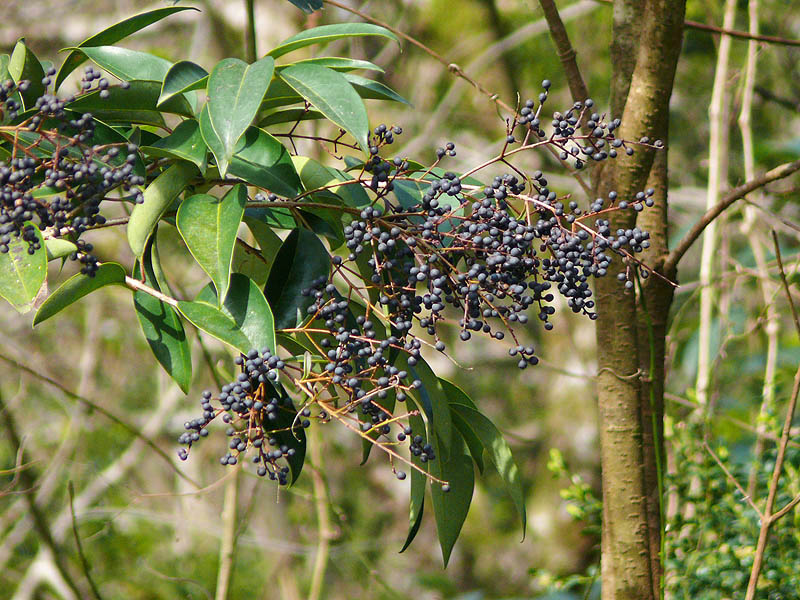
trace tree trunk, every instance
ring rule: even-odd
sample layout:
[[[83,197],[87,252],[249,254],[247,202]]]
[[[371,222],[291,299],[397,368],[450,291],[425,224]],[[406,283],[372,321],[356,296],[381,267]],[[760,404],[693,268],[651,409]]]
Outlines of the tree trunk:
[[[663,411],[664,352],[667,318],[672,299],[672,286],[654,273],[644,281],[642,297],[620,285],[615,274],[627,268],[616,258],[607,277],[597,281],[598,396],[600,419],[601,463],[603,475],[602,588],[604,600],[660,598],[661,567],[659,558],[662,531],[658,477],[663,454],[661,434]],[[667,140],[668,108],[682,36],[685,0],[651,0],[645,3],[616,0],[614,38],[612,46],[612,110],[622,110],[621,138],[635,141],[645,136]],[[629,199],[649,185],[657,190],[658,205],[642,212],[638,224],[651,232],[651,246],[644,263],[658,272],[667,250],[666,151],[654,162],[656,151],[637,148],[635,155],[612,160],[598,172],[593,186],[599,197],[607,197],[609,190],[616,190],[620,199]],[[611,230],[632,228],[636,222],[636,213],[630,210],[611,213]]]

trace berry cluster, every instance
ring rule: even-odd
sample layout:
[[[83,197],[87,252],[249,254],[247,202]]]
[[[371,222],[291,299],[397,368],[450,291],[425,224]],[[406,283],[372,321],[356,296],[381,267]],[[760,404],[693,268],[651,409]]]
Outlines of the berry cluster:
[[[0,121],[12,125],[16,132],[7,140],[13,142],[12,159],[0,163],[0,252],[8,252],[9,246],[16,237],[28,243],[28,252],[32,254],[40,248],[35,228],[54,238],[62,237],[76,243],[77,249],[70,257],[82,263],[81,273],[91,276],[97,271],[97,261],[91,254],[92,246],[78,239],[87,229],[105,224],[106,220],[100,213],[100,203],[113,192],[128,194],[130,201],[141,202],[143,198],[139,187],[145,183],[144,177],[137,173],[138,148],[135,144],[116,142],[97,143],[97,124],[91,113],[76,113],[69,108],[77,96],[62,99],[46,91],[56,71],[50,68],[42,82],[46,90],[22,112],[21,95],[30,88],[30,82],[22,81],[17,84],[10,80],[0,84]],[[109,82],[90,66],[86,68],[79,96],[100,89],[100,97],[108,97]]]

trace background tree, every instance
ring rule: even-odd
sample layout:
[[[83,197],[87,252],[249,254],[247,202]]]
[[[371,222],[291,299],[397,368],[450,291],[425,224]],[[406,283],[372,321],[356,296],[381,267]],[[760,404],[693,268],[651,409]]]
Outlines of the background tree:
[[[757,440],[766,450],[764,461],[758,463],[765,468],[752,469],[754,486],[762,490],[759,497],[765,497],[766,479],[764,476],[775,450],[769,437],[780,431],[780,424],[774,422],[776,406],[762,405],[764,417],[759,421],[759,435],[751,437],[749,430],[738,428],[742,418],[759,412],[759,403],[752,400],[761,397],[761,370],[757,360],[750,364],[745,363],[745,385],[732,385],[731,382],[742,382],[742,368],[726,371],[726,365],[734,365],[741,361],[727,359],[718,362],[714,372],[720,375],[711,378],[708,396],[712,399],[709,407],[693,413],[701,417],[699,429],[694,425],[684,429],[684,422],[691,423],[689,419],[684,419],[685,402],[693,402],[693,396],[684,392],[688,383],[696,380],[697,364],[692,358],[697,331],[692,290],[699,289],[692,280],[696,267],[692,253],[687,254],[688,262],[682,262],[681,279],[684,285],[677,290],[679,311],[670,338],[666,338],[671,377],[666,383],[667,397],[673,400],[669,413],[666,430],[667,443],[663,456],[691,457],[692,460],[677,460],[682,469],[672,472],[664,488],[675,490],[669,499],[678,509],[667,512],[670,519],[670,531],[681,533],[671,540],[667,548],[667,580],[673,582],[670,592],[680,597],[695,597],[700,589],[705,593],[718,589],[720,594],[736,595],[743,588],[740,574],[749,570],[756,549],[743,540],[749,540],[753,544],[758,536],[757,513],[736,495],[735,487],[716,462],[714,456],[728,462],[728,472],[741,479],[741,469],[751,459],[746,450],[751,440]],[[545,31],[541,18],[529,22],[528,8],[518,10],[502,7],[497,11],[501,22],[511,23],[510,29],[518,28],[507,38],[492,45],[489,32],[480,26],[482,15],[478,9],[462,11],[456,16],[449,11],[445,20],[436,11],[446,11],[446,7],[434,3],[423,11],[403,13],[400,6],[390,8],[393,25],[398,14],[407,15],[409,26],[405,27],[402,18],[397,22],[400,30],[409,31],[440,52],[445,65],[451,64],[450,60],[462,66],[445,70],[430,66],[422,53],[405,53],[402,61],[390,61],[397,48],[390,44],[379,55],[375,54],[375,46],[356,46],[350,47],[347,56],[357,56],[360,51],[365,58],[373,58],[379,65],[389,61],[395,68],[386,75],[387,81],[413,101],[417,110],[411,114],[408,111],[395,112],[387,107],[369,109],[387,111],[384,121],[402,123],[406,133],[404,136],[412,139],[400,143],[407,147],[398,149],[398,155],[404,152],[416,154],[418,151],[429,148],[429,138],[438,137],[438,144],[454,136],[460,152],[455,161],[463,161],[465,169],[486,159],[486,131],[491,136],[499,136],[494,112],[485,108],[492,105],[484,100],[481,89],[501,90],[501,97],[513,98],[516,90],[503,91],[515,79],[507,76],[499,69],[485,75],[476,91],[462,95],[472,87],[469,83],[457,83],[466,79],[458,79],[460,73],[470,78],[478,77],[486,65],[493,64],[492,58],[523,43],[525,54],[536,56],[538,60],[523,67],[524,70],[513,74],[525,87],[533,89],[544,76],[555,80],[554,91],[561,86],[556,54],[552,53],[547,38],[534,36]],[[519,398],[535,397],[538,405],[532,411],[528,400],[520,402],[516,397],[498,397],[496,381],[504,382],[508,377],[499,370],[497,377],[475,378],[474,372],[465,372],[466,378],[460,382],[473,397],[480,397],[495,417],[499,417],[501,425],[513,426],[514,422],[505,415],[529,415],[530,426],[517,424],[511,432],[529,439],[533,435],[541,446],[556,445],[566,449],[572,465],[581,456],[581,448],[588,448],[589,452],[583,454],[590,464],[591,443],[581,445],[583,435],[575,435],[575,431],[592,431],[569,423],[558,424],[563,416],[583,413],[586,416],[584,423],[592,423],[591,404],[583,404],[590,399],[591,381],[565,390],[565,381],[571,381],[550,368],[552,364],[539,365],[534,378],[528,369],[519,384]],[[711,41],[714,39],[705,31],[689,29],[678,78],[678,90],[690,90],[674,97],[672,119],[676,123],[669,141],[673,191],[670,193],[673,230],[677,232],[674,242],[696,238],[697,228],[686,237],[680,235],[687,231],[698,213],[698,206],[693,203],[689,185],[705,184],[706,174],[702,165],[692,157],[707,152],[704,137],[705,97],[711,97],[711,84],[706,75],[716,50]],[[720,320],[713,317],[711,331],[718,331],[709,338],[714,345],[714,339],[722,340],[722,348],[729,357],[744,355],[767,358],[766,366],[770,368],[766,346],[747,332],[758,332],[765,325],[760,315],[765,305],[770,307],[779,315],[778,319],[787,319],[788,306],[781,303],[781,296],[773,292],[768,302],[757,290],[755,282],[764,281],[764,270],[758,279],[750,275],[756,265],[751,257],[758,254],[755,250],[749,255],[748,244],[742,245],[736,233],[739,223],[738,217],[732,217],[729,225],[721,224],[723,244],[717,256],[721,259],[715,268],[718,275],[711,275],[709,282],[725,282],[721,290]],[[319,536],[311,530],[308,540],[315,540],[318,550],[314,560],[309,561],[309,569],[319,593],[320,570],[311,566],[325,563],[325,553],[332,551],[331,558],[336,569],[348,569],[347,565],[354,565],[354,574],[363,564],[376,564],[376,570],[386,574],[384,581],[389,584],[380,594],[392,595],[392,589],[408,589],[415,586],[417,589],[430,589],[437,586],[442,595],[453,595],[459,592],[447,580],[431,572],[429,576],[411,580],[403,576],[404,569],[388,567],[391,556],[372,549],[366,554],[350,559],[337,553],[337,542],[336,542],[337,536],[345,535],[337,539],[352,542],[347,545],[349,551],[359,547],[357,539],[369,544],[376,530],[387,531],[388,523],[399,524],[385,516],[397,512],[391,508],[392,488],[383,496],[386,512],[375,516],[374,487],[362,492],[368,502],[355,498],[343,507],[334,507],[332,516],[323,510],[317,510]],[[757,186],[791,174],[791,166],[776,170],[768,178],[760,178],[757,172],[769,169],[791,157],[790,151],[780,149],[787,132],[782,123],[796,118],[790,110],[775,103],[775,98],[791,97],[793,83],[790,78],[779,78],[776,74],[781,72],[792,72],[793,51],[773,42],[791,42],[791,40],[768,40],[771,45],[762,47],[758,85],[752,85],[756,91],[755,102],[758,108],[754,113],[758,131],[771,143],[757,145],[755,172],[741,173],[737,164],[738,150],[735,145],[719,149],[718,155],[731,157],[731,181],[736,183],[754,179]],[[542,555],[537,556],[537,548],[545,549],[551,560],[560,553],[555,542],[541,542],[517,547],[511,544],[501,544],[498,540],[487,535],[479,520],[471,525],[472,517],[466,521],[465,538],[456,548],[450,576],[459,576],[462,591],[488,589],[486,586],[492,585],[492,595],[503,596],[533,589],[548,580],[548,575],[538,572],[528,577],[524,572],[511,570],[517,576],[504,578],[504,583],[498,588],[497,578],[493,574],[497,564],[532,564],[537,566],[546,564]],[[609,23],[610,9],[590,2],[560,6],[569,37],[574,42],[583,72],[587,76],[587,86],[601,107],[606,104],[597,90],[609,89],[608,65],[611,64],[603,46],[610,41],[611,27],[597,27],[597,23]],[[649,374],[642,383],[635,378],[631,380],[611,380],[611,371],[601,371],[601,380],[608,377],[613,385],[620,385],[623,389],[641,388],[643,395],[637,406],[647,408],[652,400],[646,385],[658,373],[658,360],[654,363],[646,359],[653,348],[658,350],[658,344],[651,344],[648,335],[648,315],[657,341],[659,327],[666,327],[655,322],[661,315],[665,320],[668,312],[657,310],[657,303],[669,297],[655,292],[661,280],[652,276],[641,282],[646,303],[637,307],[637,314],[642,315],[637,330],[637,346],[645,345],[635,352],[641,361],[641,371]],[[592,372],[593,345],[580,336],[588,324],[577,321],[556,322],[556,330],[569,335],[544,336],[536,341],[543,357],[565,355],[559,346],[569,340],[581,340],[580,347],[569,351],[570,360],[556,366],[572,373]],[[780,582],[791,578],[793,549],[797,547],[797,540],[790,535],[772,533],[776,555],[770,555],[768,550],[765,557],[773,561],[769,569],[765,569],[766,578],[762,578],[762,590],[766,593]],[[786,370],[793,370],[792,349],[798,345],[790,329],[784,328],[788,333],[775,338],[773,333],[772,357],[773,371],[778,370],[772,395],[779,399],[789,396]],[[540,502],[547,496],[548,481],[532,476],[538,454],[535,447],[514,440],[516,436],[510,437],[524,472],[529,476],[528,480],[536,483],[532,486],[533,496],[529,496],[529,506],[533,503],[533,511],[539,511]],[[769,187],[767,197],[758,205],[780,211],[780,220],[762,211],[756,230],[766,221],[781,230],[783,243],[794,249],[793,230],[784,224],[792,221],[794,215],[793,205],[779,202],[776,205],[772,194],[786,188]],[[339,467],[326,460],[328,477],[314,478],[313,493],[309,496],[318,499],[314,506],[323,506],[332,497],[334,502],[341,502],[341,493],[327,494],[326,480],[337,486],[336,481],[347,482],[349,476],[360,479],[359,474],[351,475],[347,470],[335,474],[329,470]],[[491,495],[487,497],[481,492],[476,497],[476,507],[488,503],[494,507],[492,514],[497,515],[493,535],[508,529],[508,539],[517,535],[514,526],[504,527],[504,523],[511,522],[502,516],[506,512],[503,501]],[[75,501],[79,521],[88,533],[101,524],[111,522],[104,519],[102,511],[81,516],[81,506],[90,506],[94,501],[91,494]],[[792,18],[770,19],[770,12],[777,9],[766,4],[762,23],[770,23],[775,29],[766,31],[767,39],[789,36]],[[293,596],[292,586],[297,569],[302,569],[302,561],[285,563],[276,570],[287,597]],[[140,390],[146,390],[146,397],[152,397],[155,388],[151,375],[142,374],[127,385],[132,399],[141,396]],[[134,465],[137,454],[106,453],[107,460],[116,455],[120,462],[108,462],[110,471],[102,476],[122,477],[124,465]],[[586,514],[594,505],[586,501],[588,489],[576,484],[566,494],[581,501],[571,505],[576,514]],[[485,50],[476,54],[466,45],[458,46],[460,38],[453,38],[455,30],[476,32]],[[706,13],[706,7],[690,3],[687,16],[706,23],[723,23],[722,14]],[[236,553],[236,574],[232,585],[249,585],[247,553]],[[473,344],[456,355],[457,360],[464,365],[475,362],[471,355],[491,356],[491,351],[479,344]],[[653,544],[658,538],[652,511],[650,511],[650,535],[643,537],[641,529],[631,532],[633,543]],[[791,470],[785,475],[787,482],[781,488],[775,487],[780,504],[790,499],[796,479]],[[45,474],[49,473],[50,488],[66,493],[57,465],[60,464],[58,458]],[[766,246],[767,259],[764,263],[768,276],[777,277],[777,263],[769,256],[773,244],[761,233],[762,246]],[[613,62],[620,74],[634,69],[633,61],[623,67],[625,59],[640,55],[635,52],[621,51]],[[627,16],[622,9],[624,4],[616,7],[617,24],[615,30],[617,44],[622,44]],[[210,15],[217,29],[235,32],[235,28],[222,28],[232,14],[230,7]],[[560,191],[572,191],[577,196],[583,192],[566,178],[549,177],[553,186]],[[68,429],[58,457],[72,457],[77,439]],[[47,569],[36,566],[49,564],[46,560],[38,560],[32,564],[25,554],[15,554],[17,563],[36,567],[28,572],[33,573],[51,573]],[[54,443],[43,431],[35,447],[28,446],[28,452],[35,450],[43,457],[49,455],[48,446]],[[746,41],[733,42],[731,64],[744,64]],[[88,457],[103,455],[106,442],[95,435],[93,448],[80,448]],[[722,208],[754,187],[748,185],[722,197]],[[639,574],[647,571],[647,577],[652,582],[652,575],[658,573],[657,563],[651,562],[649,568],[644,561],[637,562]],[[230,42],[235,36],[214,36],[230,46],[222,55],[238,52],[241,41]],[[734,517],[726,518],[727,514],[736,515],[735,520],[742,528],[727,535],[720,526]],[[151,528],[144,536],[144,528],[133,529],[139,532],[129,539],[158,539],[158,533]],[[121,341],[102,353],[106,361],[114,357],[114,348],[117,348],[121,360],[130,353],[121,351]],[[551,568],[569,573],[571,570],[581,571],[573,566],[579,563],[572,558],[564,562],[562,568],[551,562]],[[106,426],[100,430],[108,435],[107,440],[124,439],[127,434],[124,430],[109,430]],[[80,426],[97,430],[93,423],[98,417],[82,417],[73,413]],[[434,363],[438,374],[459,373],[450,363]],[[202,278],[195,275],[193,280],[189,274],[179,284],[196,290]],[[275,514],[275,522],[270,521],[270,531],[278,531],[287,522],[285,516]],[[40,502],[52,497],[51,506],[61,507],[58,497],[45,489],[40,492]],[[16,540],[28,530],[23,522],[7,530]],[[344,589],[343,585],[353,585],[356,579],[340,580],[336,571],[328,571],[328,577],[336,577],[338,584],[334,589]],[[10,506],[5,521],[13,524],[19,513],[19,503]],[[92,351],[84,350],[83,373],[92,371]],[[283,32],[273,35],[269,40],[261,40],[262,47],[270,47],[286,36]],[[123,366],[106,369],[107,377],[125,378]],[[125,538],[111,530],[102,540],[113,545]],[[649,482],[639,484],[639,492],[654,491],[658,486],[653,486],[652,469]],[[36,431],[30,425],[24,425],[29,415],[15,411],[24,431]],[[15,355],[18,364],[26,362],[26,356],[18,351],[23,347],[9,348],[8,351]],[[151,432],[170,423],[154,418],[148,425]],[[105,383],[85,374],[83,386],[97,386]],[[187,589],[200,589],[185,581],[184,583],[162,580],[164,586],[188,586]],[[571,101],[555,92],[550,101],[565,106]],[[790,252],[786,263],[791,287],[794,257]],[[727,95],[736,106],[739,96],[738,88],[729,88]],[[585,579],[564,580],[558,585],[565,588],[582,583]],[[636,494],[621,497],[618,507],[642,497]],[[346,12],[335,16],[327,10],[322,18],[336,21],[346,17]],[[626,547],[612,547],[609,556],[619,556],[621,560]],[[57,377],[75,391],[78,382],[69,382],[67,373]],[[229,525],[236,523],[236,514],[228,511],[226,531],[232,531]],[[546,530],[537,524],[531,533],[536,541]],[[699,442],[705,435],[715,450],[714,455]],[[94,539],[99,542],[101,538],[83,539],[87,552],[91,553]],[[108,569],[111,574],[117,563],[109,557],[102,569]],[[730,463],[718,445],[731,446]],[[653,210],[644,210],[638,218],[650,218],[658,214]],[[154,522],[163,511],[139,517]],[[657,264],[656,255],[663,254],[654,243],[652,266]],[[302,522],[302,514],[288,515],[289,522]],[[629,35],[629,47],[636,46],[641,37]],[[86,488],[94,494],[103,493],[103,485]],[[614,76],[624,89],[628,75]],[[170,444],[170,437],[153,445],[165,448]],[[588,563],[594,560],[590,551],[579,560]],[[240,499],[248,494],[248,482],[242,483],[244,490],[240,491]],[[738,307],[739,312],[730,317],[726,307]],[[686,251],[688,244],[676,244],[681,256]],[[615,174],[603,170],[600,183]],[[638,425],[646,431],[650,422],[646,417]],[[10,49],[16,39],[15,31],[6,42]],[[644,21],[634,15],[627,23],[643,23]],[[609,594],[618,592],[613,585],[604,585]],[[37,354],[34,346],[27,346],[30,358]],[[348,522],[350,528],[346,534],[340,529],[342,523]],[[743,26],[743,16],[733,18],[733,23]],[[654,44],[653,53],[670,50]],[[211,349],[211,357],[221,358],[224,354]],[[95,315],[106,314],[108,310],[95,307]],[[698,496],[697,488],[710,491],[704,497]],[[268,35],[271,29],[259,27],[260,35]],[[87,29],[83,38],[98,29],[98,27]],[[651,559],[658,555],[651,547],[648,553]],[[123,389],[125,386],[116,382],[111,389]],[[659,396],[657,385],[653,385],[655,401]],[[378,490],[385,485],[377,474]],[[29,22],[38,24],[47,21],[30,18]],[[81,38],[80,34],[61,45],[65,45]],[[99,336],[96,328],[88,327],[87,331]],[[638,370],[628,363],[632,370],[625,370],[625,373],[635,373]],[[545,156],[537,166],[548,166]],[[399,540],[405,534],[398,530],[394,533]],[[113,243],[104,252],[114,254]],[[720,534],[729,542],[719,545]],[[725,177],[717,188],[725,190]],[[190,570],[177,570],[174,573],[190,574]],[[633,156],[647,161],[642,152]],[[625,491],[614,485],[610,492]],[[24,579],[26,586],[35,579],[28,577]],[[177,53],[163,50],[170,57],[177,56]],[[613,92],[611,101],[612,108],[617,103]],[[140,400],[132,400],[130,406],[140,405]],[[636,438],[628,438],[628,443],[636,445]],[[147,44],[147,32],[141,37],[143,43]],[[563,431],[570,431],[569,440],[565,439]],[[719,577],[709,577],[708,573],[721,573]],[[658,224],[666,224],[662,217],[657,217]],[[723,130],[731,123],[723,119]],[[120,408],[104,402],[100,406]],[[519,561],[520,552],[529,558]],[[180,28],[172,29],[173,34],[180,34]],[[8,332],[19,326],[9,324]],[[612,434],[626,436],[621,432],[612,430]],[[673,252],[673,266],[677,263],[676,254]],[[247,519],[247,510],[238,517]],[[273,11],[272,15],[284,15],[281,11]],[[611,286],[616,293],[621,290],[616,285]],[[642,449],[642,462],[648,453]],[[614,569],[607,576],[613,581]],[[338,442],[327,440],[328,447]],[[425,536],[427,531],[424,527],[419,534]],[[255,581],[260,581],[263,574],[260,572]],[[29,35],[29,41],[34,44],[33,34]],[[524,391],[527,386],[534,386],[529,392]],[[172,421],[171,431],[174,431],[176,421]],[[784,444],[791,453],[791,443]],[[207,577],[197,575],[202,583]],[[657,159],[666,153],[656,152]],[[425,133],[421,136],[413,135],[418,131]],[[764,385],[768,388],[766,375],[764,375]],[[246,538],[239,538],[240,543],[246,543]],[[13,457],[9,456],[9,465],[13,464]],[[631,124],[626,118],[623,127]],[[91,478],[91,469],[84,473]],[[644,585],[644,576],[637,581]],[[29,545],[35,538],[27,537]],[[161,489],[170,490],[168,483]],[[443,27],[443,22],[455,27]],[[99,397],[109,397],[101,391]],[[193,560],[203,555],[201,550]],[[178,427],[184,419],[177,419]],[[92,296],[87,299],[92,307]],[[792,465],[791,457],[785,464]],[[165,21],[163,27],[172,27]],[[473,543],[483,539],[484,544]],[[408,66],[405,73],[400,67]],[[197,22],[208,23],[205,18]],[[139,343],[132,340],[124,344]],[[371,511],[360,507],[373,507]],[[643,135],[652,135],[651,132],[643,132]],[[351,489],[355,486],[342,483]],[[520,454],[519,450],[525,449],[526,453]],[[15,543],[10,548],[20,548]],[[213,553],[213,543],[208,548]],[[667,79],[660,79],[662,86]],[[631,360],[631,353],[624,356]],[[558,412],[547,407],[559,408]],[[35,10],[36,7],[28,7],[27,10]],[[159,481],[151,477],[147,481]],[[619,593],[626,593],[628,590],[619,590]],[[712,349],[711,356],[718,354]],[[333,461],[338,464],[347,460]],[[374,15],[385,21],[378,13]],[[74,466],[70,473],[76,474]],[[782,522],[775,523],[779,529]],[[627,417],[632,418],[632,409]],[[200,55],[190,52],[192,57]],[[662,194],[657,194],[657,198],[663,198]],[[148,502],[159,502],[158,498]],[[60,519],[59,523],[70,523]],[[628,95],[621,93],[617,98]],[[142,413],[143,418],[150,410]],[[234,488],[228,484],[228,491]],[[158,40],[166,36],[160,34]],[[620,481],[628,481],[624,476]],[[419,558],[424,561],[424,553]],[[772,289],[779,290],[776,284]],[[285,31],[289,24],[283,25]],[[632,302],[632,297],[628,296],[629,302]],[[529,451],[531,460],[526,455]],[[329,542],[333,538],[333,546]]]

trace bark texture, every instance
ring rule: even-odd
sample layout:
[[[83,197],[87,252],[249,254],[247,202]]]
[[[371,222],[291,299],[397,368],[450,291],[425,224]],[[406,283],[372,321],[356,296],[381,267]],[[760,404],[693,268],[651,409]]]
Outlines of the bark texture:
[[[662,441],[664,354],[667,319],[672,299],[672,285],[653,274],[644,281],[642,298],[620,286],[614,275],[626,267],[616,260],[610,270],[610,276],[597,281],[597,340],[599,351],[598,393],[603,484],[602,587],[604,600],[651,599],[660,597],[661,566],[659,558],[662,531],[658,483],[659,461],[663,456]],[[668,107],[681,43],[686,0],[650,0],[646,2],[616,0],[614,14],[612,110],[622,110],[621,137],[634,141],[646,136],[667,141]],[[645,260],[649,267],[661,272],[667,249],[666,153],[638,148],[634,155],[609,162],[597,175],[594,186],[598,196],[605,198],[610,190],[616,190],[621,199],[629,199],[647,186],[657,189],[658,206],[643,212],[638,223],[650,231],[652,246]],[[632,228],[636,222],[636,213],[629,211],[612,213],[612,230]]]

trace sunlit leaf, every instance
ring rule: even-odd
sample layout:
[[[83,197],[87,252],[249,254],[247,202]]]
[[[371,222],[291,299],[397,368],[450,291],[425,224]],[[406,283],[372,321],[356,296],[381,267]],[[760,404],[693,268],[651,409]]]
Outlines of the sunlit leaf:
[[[239,184],[232,187],[222,199],[206,194],[197,194],[187,198],[181,203],[176,216],[176,225],[189,250],[203,270],[208,274],[215,286],[220,299],[224,299],[227,293],[235,242],[247,199],[246,187]]]
[[[274,70],[274,60],[268,56],[250,65],[238,59],[231,58],[223,60],[216,65],[209,76],[207,87],[208,99],[208,121],[218,142],[210,143],[207,135],[212,138],[212,133],[207,131],[201,119],[201,131],[207,143],[215,155],[221,176],[225,176],[236,145],[240,138],[251,125],[257,113],[270,84]]]
[[[267,54],[275,58],[290,52],[310,45],[327,43],[338,39],[354,37],[373,36],[378,36],[393,40],[399,43],[397,36],[387,29],[376,25],[365,23],[338,23],[340,24],[324,25],[306,30],[285,40]]]
[[[200,66],[190,61],[179,61],[171,66],[164,77],[158,100],[158,105],[160,105],[176,95],[205,88],[207,83],[208,73]]]
[[[28,81],[28,87],[26,91],[20,92],[25,110],[33,108],[37,99],[45,93],[45,87],[42,82],[45,72],[40,62],[26,44],[23,37],[16,44],[9,59],[8,71],[14,82]]]
[[[22,313],[28,312],[47,276],[47,255],[41,233],[31,222],[25,222],[24,227],[32,227],[37,240],[42,247],[32,254],[28,252],[29,247],[28,243],[20,238],[13,238],[8,245],[8,251],[0,254],[0,295],[10,303],[17,310]]]
[[[126,272],[122,266],[116,263],[106,263],[101,265],[92,277],[81,274],[77,274],[70,278],[50,295],[38,309],[33,321],[34,326],[53,316],[90,293],[104,286],[125,283]]]
[[[152,10],[121,21],[88,38],[78,45],[78,48],[101,46],[114,44],[136,32],[173,14],[188,10],[199,10],[193,7],[171,7]],[[72,50],[65,59],[56,76],[55,83],[55,89],[59,88],[68,75],[81,65],[85,59],[84,55],[77,50]]]
[[[369,122],[365,106],[359,95],[343,74],[323,66],[311,64],[301,64],[288,67],[279,73],[279,77],[331,121],[352,135],[363,150],[368,152],[367,139],[369,131]]]

